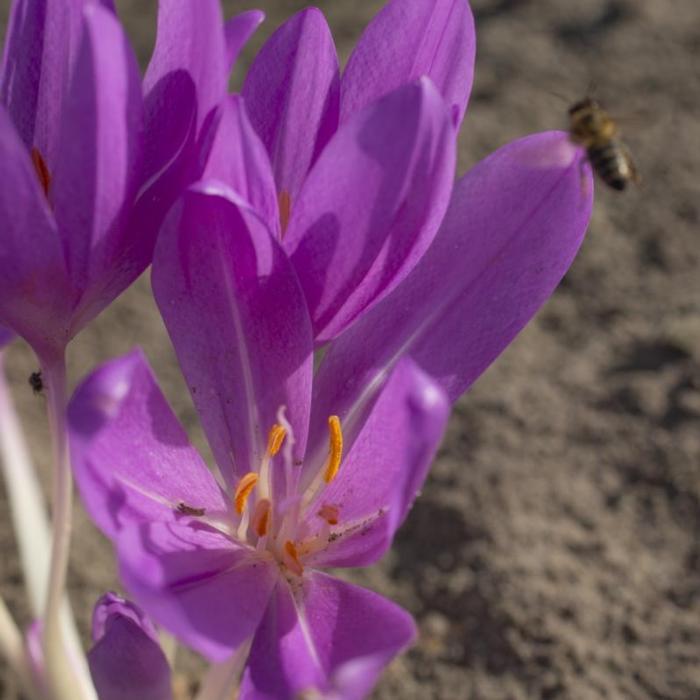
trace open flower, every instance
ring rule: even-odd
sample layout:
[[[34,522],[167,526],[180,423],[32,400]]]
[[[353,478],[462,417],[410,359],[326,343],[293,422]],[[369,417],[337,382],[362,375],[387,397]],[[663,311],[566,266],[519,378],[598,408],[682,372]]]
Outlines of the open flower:
[[[448,203],[454,175],[456,130],[464,114],[472,84],[475,44],[473,21],[467,0],[392,0],[367,27],[340,78],[335,46],[322,12],[312,7],[292,16],[267,41],[250,67],[242,91],[250,125],[235,98],[222,120],[223,132],[212,149],[216,163],[207,169],[207,176],[225,180],[259,212],[273,232],[279,236],[296,269],[309,306],[315,341],[320,345],[336,337],[388,293],[408,274],[434,237]],[[240,149],[241,131],[250,145],[252,131],[260,137],[261,147]],[[259,152],[268,153],[269,165]]]
[[[168,210],[185,186],[200,178],[208,146],[209,125],[214,123],[217,104],[226,95],[228,75],[237,52],[260,21],[261,13],[245,13],[224,26],[219,0],[199,0],[195,3],[161,0],[156,48],[142,86],[134,54],[108,0],[14,0],[6,38],[0,85],[0,321],[25,338],[45,361],[62,353],[67,343],[150,265],[156,234]]]
[[[137,606],[114,593],[106,593],[97,602],[93,612],[92,635],[93,645],[88,653],[88,660],[93,681],[100,700],[172,700],[171,674],[169,664],[159,644],[156,630],[151,622]]]
[[[363,697],[387,661],[413,639],[414,627],[409,615],[379,596],[321,573],[322,568],[365,565],[377,560],[388,547],[425,476],[448,416],[444,394],[409,360],[398,364],[362,419],[327,415],[325,447],[313,455],[305,448],[311,405],[313,339],[308,314],[294,268],[261,221],[247,215],[221,187],[211,183],[190,190],[172,212],[158,242],[154,270],[155,292],[196,401],[225,485],[216,482],[179,427],[140,352],[104,365],[79,388],[69,408],[73,465],[83,499],[93,519],[117,545],[122,579],[136,601],[156,621],[212,660],[223,660],[242,645],[251,643],[242,689],[242,698],[289,697],[304,690],[337,691],[344,698]]]

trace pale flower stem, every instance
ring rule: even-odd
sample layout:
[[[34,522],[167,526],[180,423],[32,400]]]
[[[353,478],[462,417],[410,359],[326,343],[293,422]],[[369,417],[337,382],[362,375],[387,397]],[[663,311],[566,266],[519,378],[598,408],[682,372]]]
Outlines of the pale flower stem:
[[[235,692],[238,687],[240,677],[251,646],[251,641],[241,645],[227,661],[217,664],[212,664],[204,676],[199,691],[194,700],[228,700],[232,697],[236,697]]]
[[[4,353],[0,352],[0,455],[10,508],[10,514],[18,547],[18,551],[32,614],[36,620],[43,615],[48,587],[51,550],[51,532],[41,487],[35,468],[30,456],[25,436],[16,412],[3,367]],[[80,640],[68,599],[64,596],[61,613],[64,632],[64,641],[72,657],[82,655]]]
[[[178,650],[178,643],[174,636],[162,630],[160,630],[158,635],[161,648],[167,660],[171,667],[175,667],[175,662]]]
[[[4,478],[10,506],[10,515],[13,525],[30,606],[33,615],[36,619],[41,616],[46,598],[50,550],[50,529],[41,489],[14,406],[3,368],[4,355],[0,352],[0,450]]]
[[[47,677],[51,688],[57,700],[91,700],[96,698],[84,655],[79,647],[69,648],[66,642],[66,627],[62,611],[65,594],[72,525],[72,479],[68,454],[66,423],[66,376],[65,359],[62,355],[49,361],[42,360],[42,371],[47,390],[49,426],[51,434],[53,459],[52,480],[52,526],[53,536],[48,589],[43,624],[43,650]]]
[[[32,698],[39,700],[40,696],[34,684],[27,660],[23,639],[21,634],[8,610],[4,599],[0,596],[0,653],[18,677],[24,691]]]

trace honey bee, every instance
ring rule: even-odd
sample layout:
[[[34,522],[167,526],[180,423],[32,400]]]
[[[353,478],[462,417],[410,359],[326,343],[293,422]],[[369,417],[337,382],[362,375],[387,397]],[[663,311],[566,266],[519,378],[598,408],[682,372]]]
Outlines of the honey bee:
[[[624,190],[629,182],[639,183],[639,176],[628,149],[618,137],[618,128],[615,122],[596,100],[587,97],[572,106],[569,110],[570,126],[570,137],[573,142],[582,146],[586,149],[588,160],[596,173],[609,187],[620,191]]]

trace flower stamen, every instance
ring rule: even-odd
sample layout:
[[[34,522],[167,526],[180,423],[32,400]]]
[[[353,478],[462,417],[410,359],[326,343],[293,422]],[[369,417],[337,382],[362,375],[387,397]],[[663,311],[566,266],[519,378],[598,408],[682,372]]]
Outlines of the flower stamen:
[[[317,514],[321,518],[326,521],[330,525],[337,525],[339,521],[339,507],[335,505],[329,504],[322,505]]]
[[[253,529],[258,536],[262,538],[267,534],[269,527],[271,507],[270,499],[264,498],[258,501],[255,508],[252,520],[252,525]]]
[[[340,420],[337,415],[332,415],[328,417],[329,435],[329,455],[324,472],[324,481],[329,484],[336,476],[339,470],[342,458],[343,446],[343,435]]]
[[[288,191],[281,191],[278,196],[278,202],[280,219],[281,231],[283,237],[285,233],[289,222],[291,212],[291,197]]]
[[[242,514],[248,499],[252,491],[255,487],[259,478],[258,474],[254,472],[249,472],[243,476],[239,482],[234,495],[234,503],[235,509],[238,515]]]
[[[283,563],[290,571],[298,576],[303,575],[303,567],[299,559],[297,548],[293,541],[287,540],[284,545],[282,556]]]
[[[267,452],[269,456],[275,456],[279,452],[287,434],[286,430],[282,425],[274,424],[269,431],[268,437]]]
[[[49,191],[51,183],[51,174],[41,153],[38,148],[33,147],[31,151],[31,157],[38,179],[46,197],[48,198]]]

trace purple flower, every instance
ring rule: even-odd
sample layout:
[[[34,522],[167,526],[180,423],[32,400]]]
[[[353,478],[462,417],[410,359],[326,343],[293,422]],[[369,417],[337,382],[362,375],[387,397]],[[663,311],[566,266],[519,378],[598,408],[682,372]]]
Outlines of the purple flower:
[[[91,675],[100,700],[173,700],[169,664],[159,645],[156,631],[152,623],[137,606],[114,593],[105,593],[96,604],[93,614],[92,635],[93,645],[88,654]]]
[[[139,352],[103,366],[78,389],[69,409],[72,459],[81,494],[93,519],[117,545],[123,583],[151,617],[212,660],[223,660],[243,644],[252,643],[243,681],[243,698],[288,697],[312,687],[348,698],[364,697],[387,661],[414,638],[413,622],[405,612],[380,597],[319,572],[319,568],[369,565],[385,552],[424,478],[448,417],[445,396],[410,360],[398,363],[378,394],[360,417],[327,415],[325,445],[313,453],[305,447],[311,406],[313,339],[303,294],[291,263],[264,225],[213,184],[192,189],[174,209],[158,241],[154,270],[154,288],[224,479],[224,488],[215,481],[178,424]]]
[[[472,17],[466,0],[392,0],[367,28],[340,79],[335,46],[323,15],[315,8],[304,10],[285,22],[261,49],[249,71],[242,92],[250,122],[235,97],[224,116],[206,176],[224,180],[261,214],[272,231],[281,236],[295,267],[310,309],[315,341],[320,345],[336,337],[395,287],[407,275],[433,239],[448,204],[455,168],[455,129],[464,114],[472,82],[475,45]],[[252,130],[258,134],[261,144],[252,145]],[[235,147],[244,139],[249,145],[247,149]]]
[[[155,237],[167,211],[185,186],[200,177],[207,148],[207,120],[213,124],[216,104],[225,96],[230,65],[239,49],[261,19],[260,13],[245,13],[224,27],[218,0],[202,0],[195,3],[161,0],[156,48],[142,87],[133,52],[114,13],[111,0],[14,0],[7,34],[0,83],[0,261],[0,321],[24,337],[45,360],[61,354],[69,340],[116,297],[150,264]]]
[[[16,0],[13,5],[0,80],[0,197],[0,319],[25,338],[44,359],[61,353],[70,338],[143,270],[145,263],[138,254],[126,254],[138,243],[127,227],[131,204],[137,192],[141,156],[142,106],[140,79],[133,53],[113,12],[104,3],[75,0],[69,2]]]

